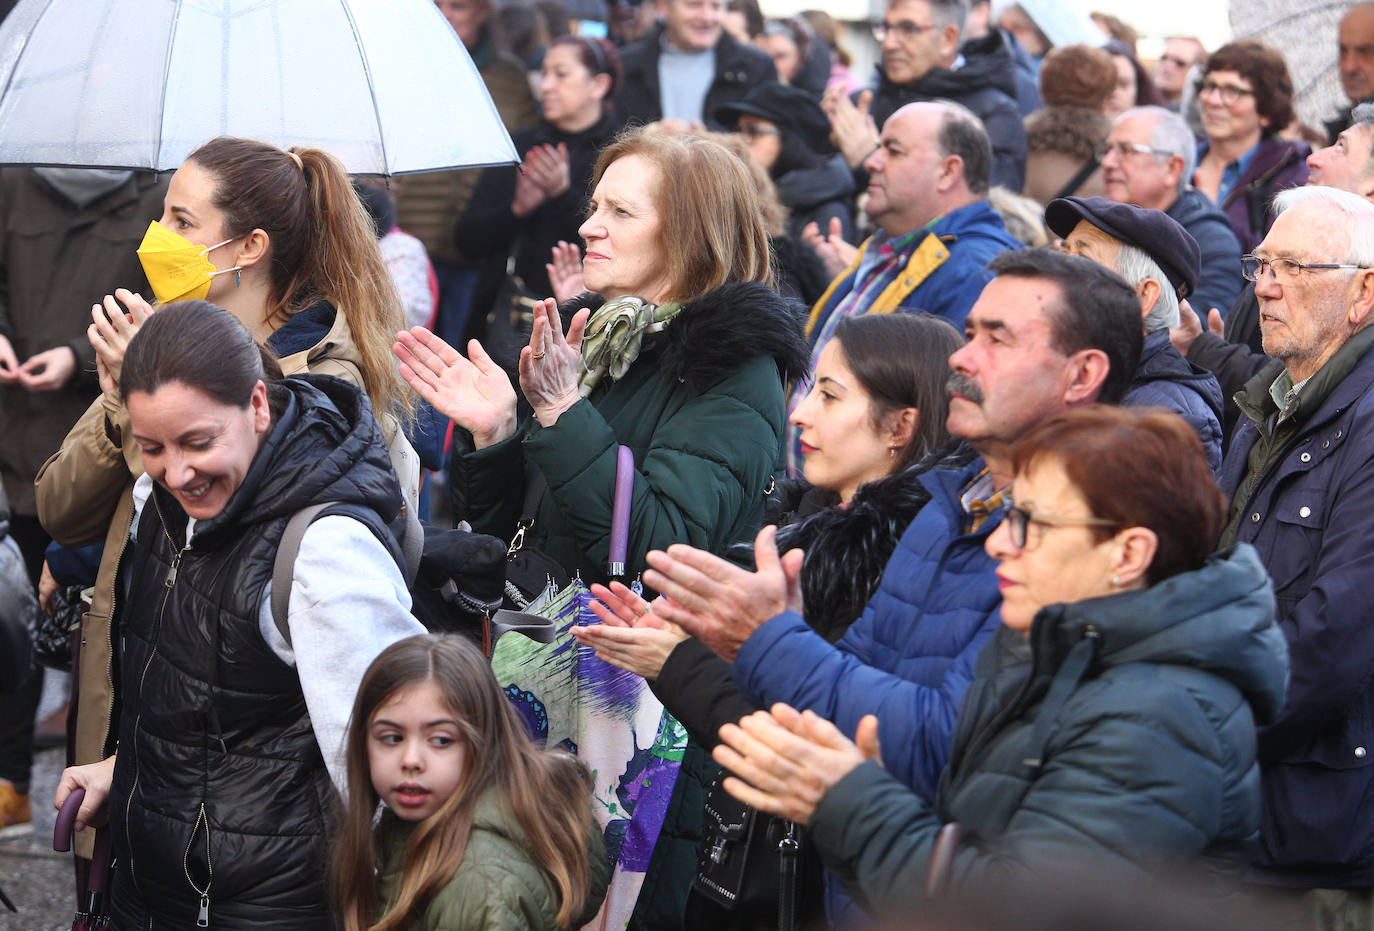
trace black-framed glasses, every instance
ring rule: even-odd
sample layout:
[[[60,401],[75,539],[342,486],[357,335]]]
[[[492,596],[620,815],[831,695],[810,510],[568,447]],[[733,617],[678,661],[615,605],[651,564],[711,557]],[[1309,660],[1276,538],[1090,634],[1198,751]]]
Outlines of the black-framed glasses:
[[[1304,271],[1320,271],[1342,269],[1365,269],[1369,267],[1365,265],[1338,263],[1303,263],[1292,259],[1282,258],[1267,259],[1251,254],[1241,256],[1241,269],[1243,277],[1251,281],[1259,281],[1267,270],[1272,271],[1276,280],[1281,284],[1290,284],[1298,281]]]
[[[1254,96],[1256,91],[1231,84],[1221,84],[1211,80],[1204,80],[1197,87],[1197,94],[1199,98],[1210,94],[1214,92],[1219,93],[1224,104],[1231,105],[1235,103],[1243,96]]]
[[[1098,145],[1095,151],[1097,159],[1102,162],[1108,154],[1114,151],[1120,159],[1124,159],[1133,154],[1145,154],[1163,157],[1174,155],[1170,152],[1141,143],[1123,141],[1113,142],[1104,142]]]
[[[880,43],[884,42],[890,32],[895,32],[901,40],[911,40],[923,33],[938,28],[932,24],[922,24],[906,20],[890,23],[885,20],[878,20],[871,23],[873,38]]]
[[[1013,504],[1006,509],[1005,522],[1008,528],[1012,545],[1018,550],[1026,548],[1029,525],[1034,524],[1047,528],[1072,527],[1093,527],[1116,528],[1121,526],[1119,522],[1104,519],[1087,517],[1061,517],[1039,514],[1021,508]]]

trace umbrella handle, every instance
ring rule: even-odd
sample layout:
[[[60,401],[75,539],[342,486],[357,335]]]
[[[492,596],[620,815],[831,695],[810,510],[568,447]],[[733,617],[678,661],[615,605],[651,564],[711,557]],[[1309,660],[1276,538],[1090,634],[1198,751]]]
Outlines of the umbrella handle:
[[[94,896],[105,892],[108,883],[110,872],[111,840],[109,827],[96,830],[92,858],[88,878],[88,893]]]
[[[67,852],[71,850],[73,826],[81,805],[85,798],[86,792],[85,788],[77,787],[72,791],[64,802],[56,818],[53,841],[53,850],[60,852]]]
[[[621,444],[617,450],[617,470],[614,489],[608,573],[613,579],[625,576],[628,548],[630,514],[635,474],[633,450]]]

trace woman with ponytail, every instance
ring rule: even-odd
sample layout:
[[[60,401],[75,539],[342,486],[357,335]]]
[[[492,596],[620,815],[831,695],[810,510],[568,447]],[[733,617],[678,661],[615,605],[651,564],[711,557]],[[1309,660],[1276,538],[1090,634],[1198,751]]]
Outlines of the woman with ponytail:
[[[158,305],[122,288],[92,307],[91,337],[103,391],[36,478],[39,516],[51,535],[66,546],[106,542],[91,607],[83,623],[74,761],[83,765],[108,758],[117,740],[112,723],[114,674],[111,627],[115,621],[117,573],[134,514],[132,488],[144,468],[117,385],[125,348],[155,307],[186,299],[207,299],[230,311],[258,341],[278,355],[284,375],[311,373],[335,375],[363,389],[380,424],[406,503],[416,504],[419,461],[401,429],[414,406],[414,394],[397,373],[389,345],[403,317],[368,218],[339,162],[323,150],[302,148],[289,151],[251,140],[218,137],[195,150],[171,179],[161,218],[152,223],[138,251]],[[78,838],[78,852],[89,853],[90,835]]]

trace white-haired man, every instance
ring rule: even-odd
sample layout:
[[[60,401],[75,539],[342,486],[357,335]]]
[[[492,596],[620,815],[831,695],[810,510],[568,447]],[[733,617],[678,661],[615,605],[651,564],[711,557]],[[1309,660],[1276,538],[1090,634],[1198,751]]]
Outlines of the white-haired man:
[[[1366,802],[1374,788],[1374,605],[1367,593],[1374,582],[1374,528],[1365,509],[1374,491],[1374,302],[1374,205],[1350,192],[1325,186],[1286,190],[1276,197],[1277,220],[1244,266],[1255,285],[1264,350],[1272,359],[1236,396],[1244,416],[1227,455],[1219,483],[1232,502],[1220,545],[1253,544],[1273,579],[1279,619],[1289,643],[1291,670],[1286,706],[1278,719],[1259,731],[1258,755],[1264,780],[1261,848],[1252,872],[1253,881],[1287,890],[1303,914],[1303,928],[1369,927],[1374,914],[1374,809]]]

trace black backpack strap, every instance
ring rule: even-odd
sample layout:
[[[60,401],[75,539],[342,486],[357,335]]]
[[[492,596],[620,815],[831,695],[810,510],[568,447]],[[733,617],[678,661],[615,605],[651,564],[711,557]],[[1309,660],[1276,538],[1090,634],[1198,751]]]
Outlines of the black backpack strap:
[[[294,577],[294,566],[305,531],[317,516],[335,502],[324,502],[308,506],[295,513],[289,520],[280,539],[273,565],[271,600],[272,616],[277,627],[288,646],[293,643],[288,623],[289,598]]]

